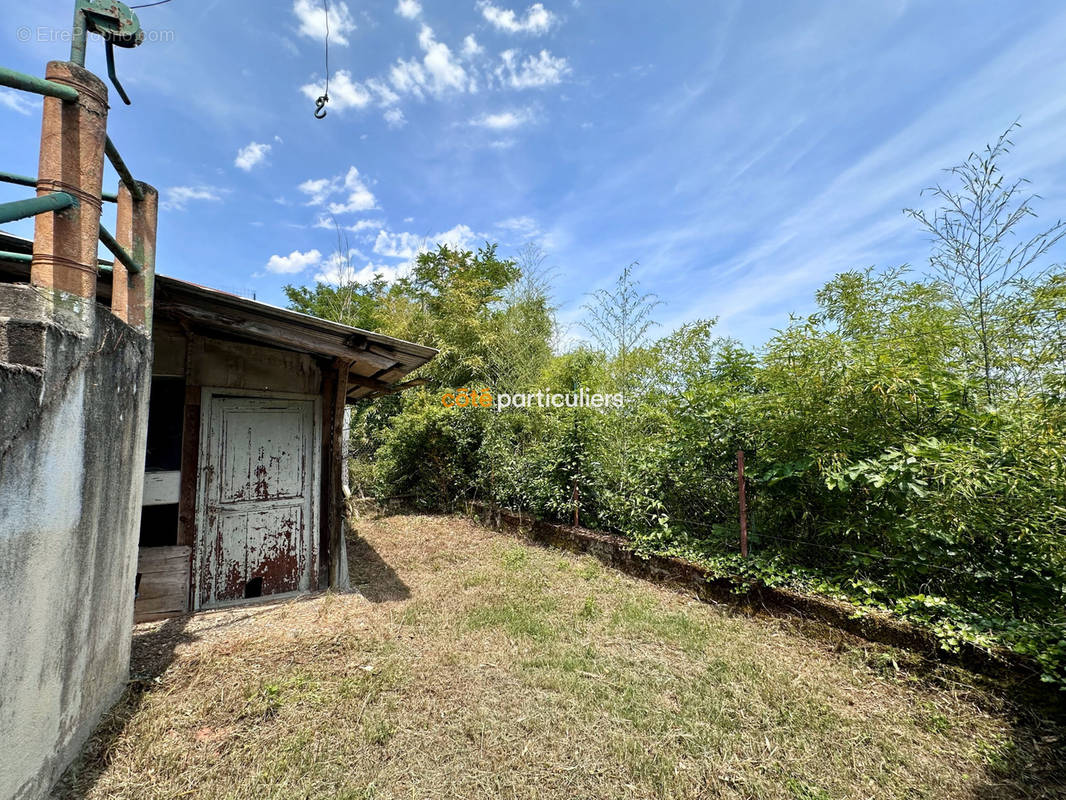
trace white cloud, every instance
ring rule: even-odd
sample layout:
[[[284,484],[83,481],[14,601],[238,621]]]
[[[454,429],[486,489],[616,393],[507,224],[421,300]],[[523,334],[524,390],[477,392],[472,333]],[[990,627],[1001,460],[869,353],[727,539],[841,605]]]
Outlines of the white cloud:
[[[417,40],[422,56],[402,57],[393,62],[384,74],[356,81],[349,70],[339,70],[330,78],[330,110],[364,109],[371,106],[391,110],[407,98],[422,100],[429,98],[440,99],[458,94],[475,93],[484,87],[492,89],[530,89],[558,84],[572,71],[566,58],[553,56],[547,49],[529,56],[514,49],[504,50],[495,66],[483,57],[485,50],[473,34],[465,35],[457,52],[437,38],[433,28],[424,23],[419,26]],[[325,93],[325,80],[316,76],[312,81],[301,87],[301,91],[309,100],[316,100]],[[385,114],[385,121],[392,127],[402,127],[407,121],[401,110]],[[538,10],[548,13],[537,3],[519,23],[540,25]],[[404,13],[406,0],[399,0],[396,13]]]
[[[471,58],[481,53],[485,50],[477,41],[473,34],[469,34],[464,38],[461,53],[465,58]]]
[[[316,248],[304,253],[295,250],[287,256],[275,255],[271,256],[265,268],[270,272],[277,274],[295,274],[303,271],[309,267],[317,265],[321,262],[322,254]]]
[[[366,88],[372,92],[377,98],[380,105],[385,106],[392,105],[399,101],[400,97],[390,88],[386,82],[378,78],[370,78],[365,83]]]
[[[517,110],[510,110],[492,114],[484,114],[469,121],[471,125],[497,131],[508,130],[520,127],[532,120],[532,112],[528,109]]]
[[[352,165],[346,175],[344,181],[344,188],[348,193],[348,199],[342,203],[331,203],[329,207],[330,212],[334,214],[347,213],[374,209],[376,205],[375,197],[360,177],[358,169]]]
[[[263,162],[272,149],[271,145],[258,143],[253,141],[239,150],[234,163],[236,167],[249,172],[257,165]]]
[[[432,95],[439,96],[451,90],[458,91],[473,90],[473,85],[468,78],[466,71],[453,56],[448,46],[436,40],[432,29],[427,25],[423,25],[419,35],[419,43],[426,54],[422,61],[426,75],[424,86]]]
[[[404,127],[406,125],[407,121],[402,110],[394,108],[387,110],[384,114],[384,118],[389,127],[396,129]]]
[[[427,237],[405,232],[393,233],[381,230],[378,235],[372,250],[377,254],[388,257],[397,258],[412,259],[423,247]]]
[[[339,70],[330,77],[329,96],[329,103],[326,107],[327,111],[332,110],[341,111],[351,108],[364,108],[372,102],[373,96],[369,87],[357,81],[353,81],[350,71],[345,70]],[[317,80],[312,83],[304,85],[301,89],[302,93],[310,100],[316,100],[325,93],[325,81]]]
[[[298,190],[309,196],[308,205],[320,205],[324,204],[329,195],[335,191],[335,179],[323,178],[325,179],[310,179],[302,183],[298,186]]]
[[[536,35],[545,34],[557,20],[556,16],[545,8],[542,3],[535,3],[527,9],[524,18],[518,16],[514,10],[499,8],[486,0],[481,0],[478,5],[485,19],[497,29],[510,33],[522,33]]]
[[[344,229],[352,232],[362,232],[367,230],[378,229],[380,230],[385,224],[383,220],[364,219],[358,221],[352,225],[344,227],[346,228]]]
[[[496,76],[504,84],[518,89],[537,88],[558,84],[571,71],[567,59],[553,56],[546,50],[541,50],[537,56],[527,56],[525,60],[520,62],[516,51],[512,49],[500,53],[501,64],[497,67]]]
[[[390,70],[389,79],[397,91],[404,93],[411,93],[421,97],[422,93],[421,87],[425,82],[425,74],[420,62],[400,59]]]
[[[300,23],[299,34],[321,41],[326,40],[327,16],[322,3],[317,0],[294,0],[293,11]],[[346,3],[335,0],[329,4],[328,26],[331,44],[348,45],[347,35],[357,29]]]
[[[353,283],[369,283],[380,277],[385,281],[391,283],[408,271],[408,265],[391,266],[384,264],[375,264],[368,260],[363,267],[356,267],[354,260],[363,257],[354,251],[347,257],[337,252],[314,277],[315,281],[339,285]]]
[[[160,207],[164,210],[173,211],[184,210],[189,203],[196,201],[220,202],[225,190],[215,187],[204,185],[184,186],[171,187],[164,191]]]
[[[384,220],[374,219],[362,219],[350,225],[340,225],[342,230],[355,233],[363,233],[373,230],[381,230],[385,225]],[[338,225],[333,218],[323,215],[318,218],[314,225],[315,228],[335,230]]]
[[[357,167],[352,166],[345,175],[332,178],[313,179],[305,181],[298,186],[299,191],[310,197],[306,205],[317,206],[326,206],[329,212],[333,215],[376,209],[376,199],[361,177]],[[343,201],[329,202],[332,197],[347,193],[347,198]]]
[[[440,244],[459,249],[471,249],[474,244],[487,238],[484,234],[476,233],[467,225],[459,224],[451,229],[432,236],[427,236],[406,232],[389,232],[381,229],[373,246],[373,252],[381,256],[411,260],[419,253]]]
[[[529,216],[516,216],[501,221],[497,223],[496,227],[501,229],[513,231],[520,233],[531,234],[538,232],[539,227],[534,219]]]
[[[453,248],[470,249],[487,238],[484,234],[474,232],[470,227],[464,224],[460,224],[447,231],[428,238],[431,245],[443,244]]]
[[[421,4],[416,0],[398,0],[396,8],[396,13],[408,19],[414,19],[420,15],[422,10]]]
[[[452,92],[476,92],[476,82],[459,62],[447,45],[436,40],[433,30],[423,23],[417,40],[425,55],[421,61],[400,59],[389,70],[389,81],[396,93],[411,95],[421,99],[428,95],[438,98]],[[399,98],[394,94],[388,103],[382,98],[382,104],[387,105]]]
[[[29,99],[21,93],[8,89],[0,89],[0,105],[23,115],[29,115],[38,108],[38,104]]]

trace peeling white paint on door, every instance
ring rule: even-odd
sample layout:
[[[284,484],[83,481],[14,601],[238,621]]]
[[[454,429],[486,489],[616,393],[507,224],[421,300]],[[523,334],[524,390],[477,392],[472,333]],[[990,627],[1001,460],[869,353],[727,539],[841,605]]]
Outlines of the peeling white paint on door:
[[[316,401],[308,399],[235,396],[205,392],[203,411],[197,565],[195,591],[197,608],[208,608],[256,597],[310,590],[312,571],[316,566],[319,444]]]

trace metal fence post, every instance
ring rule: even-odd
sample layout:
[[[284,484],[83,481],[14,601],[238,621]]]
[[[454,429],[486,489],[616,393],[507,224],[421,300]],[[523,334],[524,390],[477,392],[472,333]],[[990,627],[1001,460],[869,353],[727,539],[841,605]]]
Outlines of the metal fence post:
[[[741,555],[746,558],[748,556],[747,515],[744,472],[744,452],[741,448],[737,453],[738,478],[739,515],[740,523],[740,539]]]
[[[124,182],[119,185],[118,200],[118,226],[116,238],[142,269],[139,273],[128,276],[128,295],[126,299],[126,322],[149,333],[152,327],[152,319],[158,211],[158,191],[146,183],[135,183],[142,200],[138,200]],[[117,269],[114,282],[120,282]]]

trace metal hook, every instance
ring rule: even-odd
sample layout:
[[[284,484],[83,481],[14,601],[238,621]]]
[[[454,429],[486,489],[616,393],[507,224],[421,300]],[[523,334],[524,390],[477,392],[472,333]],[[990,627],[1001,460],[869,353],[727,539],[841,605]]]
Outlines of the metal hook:
[[[131,101],[128,96],[118,78],[115,65],[113,43],[108,39],[105,43],[106,60],[107,64],[108,74],[119,95],[126,105],[131,105]]]
[[[323,119],[326,117],[327,113],[324,107],[329,100],[328,95],[323,95],[316,100],[316,109],[313,115],[318,119]]]

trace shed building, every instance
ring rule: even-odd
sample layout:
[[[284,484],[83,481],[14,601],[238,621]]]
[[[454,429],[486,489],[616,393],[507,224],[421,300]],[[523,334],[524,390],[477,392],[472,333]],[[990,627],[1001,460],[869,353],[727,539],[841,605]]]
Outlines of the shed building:
[[[140,621],[347,585],[342,483],[344,448],[342,437],[345,404],[392,393],[417,384],[403,379],[437,353],[431,348],[291,311],[157,274],[154,287],[153,352],[134,619]],[[28,277],[26,265],[0,262],[0,280],[23,281]],[[0,251],[30,252],[31,242],[0,234]],[[110,303],[110,287],[103,273],[96,292],[99,303]]]

